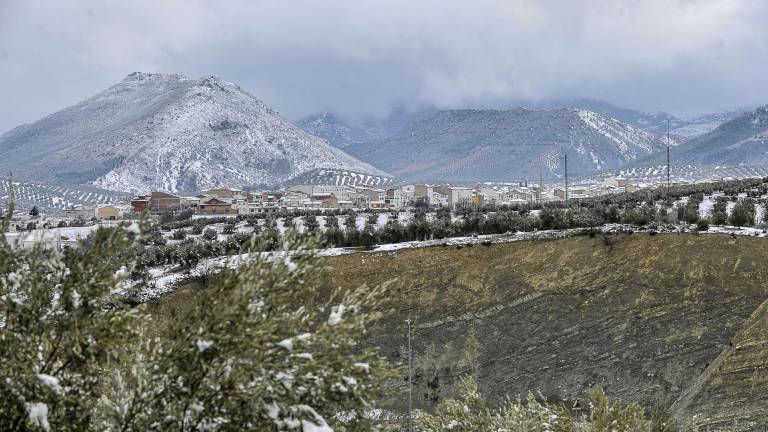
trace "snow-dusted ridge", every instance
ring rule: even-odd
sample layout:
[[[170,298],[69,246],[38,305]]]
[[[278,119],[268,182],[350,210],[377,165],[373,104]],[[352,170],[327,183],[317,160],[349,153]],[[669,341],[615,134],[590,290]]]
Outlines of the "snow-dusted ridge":
[[[642,151],[646,153],[650,153],[658,150],[658,137],[650,132],[632,126],[615,119],[587,110],[579,109],[577,112],[580,119],[591,128],[615,143],[617,149],[626,160],[635,160],[638,156],[638,150]],[[661,137],[660,139],[671,146],[676,146],[680,143],[670,138],[668,142],[666,137]]]
[[[508,110],[468,109],[439,111],[428,119],[412,123],[395,135],[380,142],[368,143],[350,147],[350,153],[385,169],[406,181],[509,181],[561,174],[564,155],[568,155],[570,175],[585,174],[608,169],[616,169],[632,161],[664,150],[668,144],[666,138],[604,115],[578,108],[565,108],[554,110],[536,110],[517,108]]]

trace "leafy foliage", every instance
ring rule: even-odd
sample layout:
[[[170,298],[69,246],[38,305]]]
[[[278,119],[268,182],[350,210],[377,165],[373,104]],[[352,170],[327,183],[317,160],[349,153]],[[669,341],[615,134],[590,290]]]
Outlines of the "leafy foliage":
[[[4,325],[0,331],[0,388],[0,431],[47,429],[50,424],[54,430],[88,430],[93,424],[97,413],[89,409],[101,394],[101,377],[104,365],[117,364],[120,350],[137,338],[140,324],[138,311],[118,308],[103,309],[104,299],[116,288],[115,272],[124,272],[125,264],[120,254],[132,244],[136,234],[122,229],[98,229],[86,246],[63,253],[37,245],[31,249],[13,248],[0,233],[0,319]],[[27,417],[34,413],[39,417]]]
[[[100,406],[109,414],[105,420],[107,430],[144,430],[153,428],[181,430],[215,429],[232,430],[271,430],[309,422],[317,426],[342,426],[348,430],[368,430],[370,422],[365,415],[384,387],[382,381],[388,375],[386,362],[373,350],[361,350],[358,344],[368,322],[379,315],[370,311],[378,307],[383,287],[333,294],[331,302],[318,303],[311,300],[319,284],[317,259],[310,253],[283,253],[282,258],[271,259],[259,258],[234,270],[226,270],[201,292],[202,300],[183,316],[174,317],[166,338],[149,339],[144,345],[143,354],[129,371],[115,375],[109,392],[102,398]],[[285,248],[304,252],[317,246],[292,240]],[[141,401],[125,411],[124,402]],[[345,412],[344,424],[336,415]]]
[[[476,382],[471,378],[464,378],[459,386],[459,394],[458,399],[447,399],[439,404],[434,415],[426,413],[418,413],[416,422],[421,430],[428,432],[442,432],[446,431],[465,432],[494,432],[502,430],[512,432],[573,432],[577,431],[569,414],[564,407],[541,403],[530,393],[526,400],[508,400],[499,407],[494,409],[489,407],[478,390]]]
[[[736,204],[733,209],[729,218],[730,224],[738,227],[747,226],[753,226],[755,222],[755,213],[754,206],[751,200],[745,200]]]
[[[416,422],[420,430],[427,432],[496,432],[500,431],[519,432],[676,432],[681,430],[661,404],[652,414],[650,419],[645,418],[642,408],[636,404],[626,405],[617,400],[609,399],[600,386],[589,391],[590,407],[588,414],[584,419],[574,418],[565,405],[551,404],[529,392],[526,399],[507,400],[495,408],[488,407],[473,378],[469,377],[461,380],[457,399],[448,399],[441,402],[437,407],[435,414],[417,412]]]
[[[284,240],[284,249],[269,255],[255,252],[254,259],[211,279],[200,303],[188,310],[177,311],[163,331],[141,307],[129,308],[111,300],[123,277],[133,269],[131,248],[136,246],[141,232],[136,225],[99,229],[78,247],[61,252],[38,245],[30,249],[12,247],[0,233],[0,390],[0,430],[15,431],[277,430],[301,427],[305,430],[369,430],[373,426],[367,415],[384,387],[383,380],[390,377],[389,367],[376,351],[359,347],[367,325],[380,314],[383,286],[332,293],[329,301],[319,301],[319,261],[310,251],[318,245],[293,236]],[[259,252],[259,245],[255,238],[246,241],[244,251]]]

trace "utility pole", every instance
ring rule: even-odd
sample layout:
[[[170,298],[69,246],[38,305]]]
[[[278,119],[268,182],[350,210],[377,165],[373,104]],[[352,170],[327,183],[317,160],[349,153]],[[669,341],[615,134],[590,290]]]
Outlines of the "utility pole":
[[[538,191],[537,198],[537,202],[540,203],[541,203],[541,196],[543,192],[543,177],[540,171],[539,193]]]
[[[670,121],[668,118],[667,125],[667,146],[666,150],[667,162],[666,173],[667,177],[666,194],[666,200],[669,201],[670,178]]]
[[[569,195],[568,184],[568,165],[567,152],[564,156],[564,160],[565,180],[565,201],[566,209],[568,206]]]
[[[408,428],[408,432],[414,432],[413,426],[412,403],[412,393],[413,387],[412,380],[413,376],[412,371],[412,362],[411,339],[411,319],[406,319],[407,327],[407,334],[408,364]]]

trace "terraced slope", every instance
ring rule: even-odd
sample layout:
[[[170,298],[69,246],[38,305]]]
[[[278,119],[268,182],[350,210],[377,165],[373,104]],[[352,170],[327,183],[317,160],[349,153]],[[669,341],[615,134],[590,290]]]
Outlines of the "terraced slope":
[[[27,211],[36,206],[40,210],[49,212],[59,210],[78,205],[114,204],[129,201],[132,195],[128,194],[106,190],[87,185],[72,186],[72,185],[51,184],[28,182],[14,182],[12,187],[14,196],[14,206],[15,210]],[[10,195],[9,184],[5,181],[0,181],[0,209],[4,209]]]

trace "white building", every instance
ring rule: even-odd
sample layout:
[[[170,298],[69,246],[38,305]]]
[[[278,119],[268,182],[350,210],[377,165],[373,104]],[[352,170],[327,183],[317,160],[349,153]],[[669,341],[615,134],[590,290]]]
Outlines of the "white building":
[[[455,208],[460,205],[464,205],[471,204],[472,200],[472,189],[465,187],[450,187],[449,190],[450,192],[448,196],[448,203],[450,207]]]
[[[95,206],[76,205],[66,209],[64,209],[62,213],[64,217],[69,218],[76,219],[89,220],[97,216],[97,210]]]
[[[279,212],[281,208],[277,202],[256,202],[252,203],[247,203],[247,205],[243,207],[238,206],[238,214],[248,215],[265,214],[274,214]]]
[[[355,190],[349,187],[345,186],[314,185],[298,185],[296,186],[292,186],[286,190],[290,192],[298,192],[306,194],[310,196],[330,196],[332,193],[339,201],[352,201],[353,196],[352,196]]]

